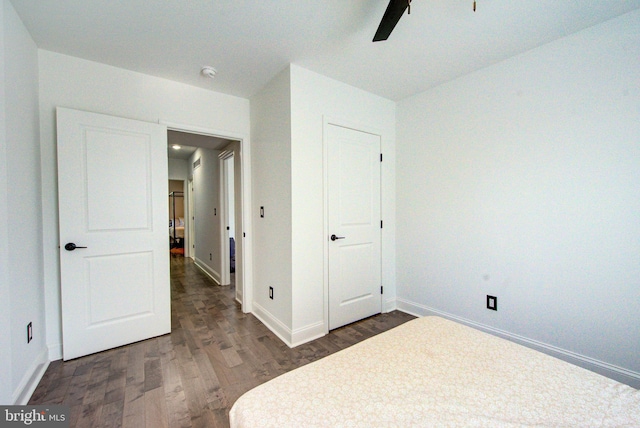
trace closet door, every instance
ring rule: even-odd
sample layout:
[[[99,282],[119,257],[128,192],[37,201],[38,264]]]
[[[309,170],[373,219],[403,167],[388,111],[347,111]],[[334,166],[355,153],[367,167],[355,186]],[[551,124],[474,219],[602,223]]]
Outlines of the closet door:
[[[166,127],[155,124],[73,110],[57,108],[60,255],[63,334],[63,356],[66,360],[135,342],[170,332],[170,304],[167,185],[168,181]]]
[[[381,215],[380,188],[381,184],[380,161],[380,136],[357,130],[330,124],[326,126],[327,137],[328,179],[329,281],[329,329],[334,329],[381,312],[382,304],[381,285]]]

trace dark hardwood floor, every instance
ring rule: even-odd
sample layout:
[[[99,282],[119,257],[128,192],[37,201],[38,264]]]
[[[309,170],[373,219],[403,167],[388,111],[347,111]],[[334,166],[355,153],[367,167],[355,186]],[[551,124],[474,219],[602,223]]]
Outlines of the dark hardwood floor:
[[[252,315],[243,313],[234,298],[235,286],[218,287],[187,258],[171,256],[172,330],[170,334],[65,362],[57,361],[51,363],[28,404],[62,404],[70,406],[70,422],[72,427],[227,427],[229,410],[237,398],[248,390],[281,374],[333,353],[410,320],[412,316],[397,311],[372,317],[338,329],[315,341],[290,349]]]

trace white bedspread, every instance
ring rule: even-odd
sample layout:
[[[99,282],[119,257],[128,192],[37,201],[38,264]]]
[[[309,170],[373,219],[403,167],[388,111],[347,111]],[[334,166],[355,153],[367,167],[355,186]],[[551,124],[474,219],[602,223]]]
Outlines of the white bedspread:
[[[184,238],[184,226],[179,226],[175,227],[169,227],[169,234],[170,238],[174,238],[174,232],[175,234],[175,238]]]
[[[231,427],[255,428],[260,427],[435,427],[439,426],[486,427],[542,426],[547,427],[640,427],[640,391],[581,368],[514,343],[438,317],[424,317],[412,321],[325,358],[280,376],[246,393],[236,401],[230,412]]]

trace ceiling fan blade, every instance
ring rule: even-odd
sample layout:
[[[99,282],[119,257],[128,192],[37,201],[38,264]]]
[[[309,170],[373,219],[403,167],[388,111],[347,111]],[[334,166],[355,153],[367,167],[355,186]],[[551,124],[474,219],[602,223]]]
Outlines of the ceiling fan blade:
[[[409,5],[409,0],[390,0],[386,10],[373,39],[373,42],[387,40],[389,36]]]

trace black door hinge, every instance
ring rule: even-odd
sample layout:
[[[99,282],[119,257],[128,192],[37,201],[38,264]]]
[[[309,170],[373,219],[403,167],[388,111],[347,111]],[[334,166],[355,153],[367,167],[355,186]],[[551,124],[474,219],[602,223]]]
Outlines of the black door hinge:
[[[383,155],[384,154],[380,153],[380,162],[383,162]]]
[[[383,294],[383,286],[380,287],[381,291],[381,294]]]
[[[383,222],[381,219],[380,223],[380,227],[382,230],[383,226]]]

